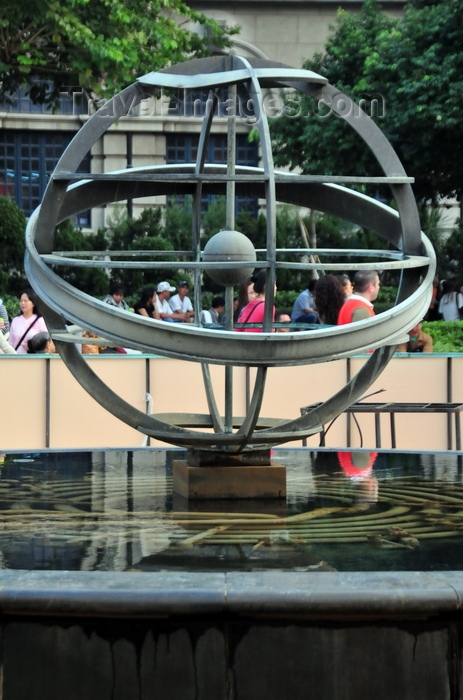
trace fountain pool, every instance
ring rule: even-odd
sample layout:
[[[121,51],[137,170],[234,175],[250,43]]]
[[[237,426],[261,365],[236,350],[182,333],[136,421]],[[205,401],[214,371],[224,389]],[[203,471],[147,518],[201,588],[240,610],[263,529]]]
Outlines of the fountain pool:
[[[7,700],[62,700],[97,700],[119,698],[209,700],[351,700],[374,697],[378,700],[458,700],[462,695],[462,642],[463,552],[461,539],[463,512],[462,453],[439,454],[348,452],[302,449],[276,449],[273,458],[287,467],[287,500],[188,502],[172,492],[172,461],[184,454],[181,450],[146,449],[129,451],[6,453],[0,468],[0,526],[1,694]]]

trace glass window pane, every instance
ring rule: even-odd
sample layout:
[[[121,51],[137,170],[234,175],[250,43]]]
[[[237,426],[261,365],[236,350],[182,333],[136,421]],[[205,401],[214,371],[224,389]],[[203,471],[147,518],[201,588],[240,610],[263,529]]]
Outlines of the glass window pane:
[[[73,132],[40,132],[0,130],[0,194],[7,194],[15,199],[16,203],[22,208],[27,217],[39,205],[44,193],[48,179],[55,167],[65,148],[74,136]],[[90,211],[78,214],[79,226],[90,226]],[[84,172],[90,172],[90,155],[86,155],[78,170]]]

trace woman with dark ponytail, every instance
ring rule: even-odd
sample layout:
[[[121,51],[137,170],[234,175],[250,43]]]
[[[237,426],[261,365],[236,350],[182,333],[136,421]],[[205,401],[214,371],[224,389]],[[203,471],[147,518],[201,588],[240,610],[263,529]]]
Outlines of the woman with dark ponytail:
[[[238,319],[238,324],[262,324],[264,320],[265,298],[265,289],[267,276],[265,270],[261,270],[250,278],[254,285],[254,297],[242,310]],[[257,333],[262,332],[262,326],[258,327],[248,327],[236,328],[235,330],[239,332],[250,332]],[[275,307],[273,307],[272,322],[275,317]]]

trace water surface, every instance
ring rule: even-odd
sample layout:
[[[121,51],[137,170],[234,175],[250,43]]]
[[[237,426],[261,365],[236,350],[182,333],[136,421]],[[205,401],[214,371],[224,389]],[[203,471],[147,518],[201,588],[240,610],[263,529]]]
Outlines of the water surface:
[[[430,454],[315,451],[303,448],[274,450],[274,460],[287,465],[287,501],[203,501],[189,502],[172,492],[172,459],[185,457],[183,450],[145,449],[130,451],[7,453],[0,468],[0,567],[4,569],[135,571],[257,571],[261,570],[332,571],[418,571],[463,570],[463,456],[453,453]]]

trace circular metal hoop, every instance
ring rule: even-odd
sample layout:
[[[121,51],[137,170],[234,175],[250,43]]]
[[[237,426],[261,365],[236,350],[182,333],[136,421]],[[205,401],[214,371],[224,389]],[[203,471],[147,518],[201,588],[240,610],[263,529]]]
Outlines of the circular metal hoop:
[[[41,299],[45,320],[52,331],[58,351],[78,380],[100,403],[141,432],[178,445],[197,445],[207,449],[241,450],[247,447],[274,445],[319,431],[322,423],[335,416],[363,394],[388,361],[405,330],[421,319],[428,308],[435,269],[434,250],[420,229],[418,214],[409,179],[392,147],[373,121],[354,103],[319,75],[265,61],[234,56],[195,60],[147,75],[108,102],[83,126],[64,153],[52,175],[41,205],[33,214],[27,228],[26,271]],[[266,268],[269,281],[275,280],[279,268],[313,269],[318,263],[287,262],[282,259],[289,250],[276,248],[276,212],[278,202],[308,207],[344,218],[375,231],[388,244],[389,250],[366,253],[372,257],[372,264],[358,261],[366,251],[347,251],[354,262],[347,265],[330,261],[321,265],[329,270],[370,268],[399,270],[402,278],[396,307],[387,312],[352,325],[281,334],[273,333],[267,320],[261,334],[236,334],[231,331],[210,330],[194,324],[170,324],[120,312],[70,286],[51,268],[63,265],[149,269],[158,270],[178,267],[179,262],[143,260],[154,251],[137,251],[138,260],[128,251],[111,252],[87,261],[84,254],[54,253],[54,229],[59,222],[82,210],[127,199],[173,194],[192,195],[195,208],[204,194],[242,194],[266,199],[267,231],[265,258],[255,265]],[[226,429],[215,404],[207,370],[204,375],[214,434],[182,428],[181,416],[172,423],[143,414],[119,399],[95,376],[75,346],[76,340],[67,330],[64,317],[94,332],[113,344],[192,361],[233,366],[255,366],[259,369],[253,396],[246,418],[236,433]],[[283,87],[291,88],[331,102],[332,109],[364,138],[385,174],[380,178],[318,177],[274,171],[269,125],[264,106],[264,90]],[[148,95],[156,96],[162,88],[211,89],[211,105],[203,121],[196,162],[179,166],[156,166],[130,169],[101,174],[76,174],[83,158],[111,126]],[[257,428],[267,368],[315,363],[344,357],[377,348],[362,371],[338,396],[328,400],[317,412],[273,427]],[[213,120],[213,106],[219,89],[230,85],[245,87],[254,107],[254,126],[259,130],[263,168],[205,165],[205,148]],[[191,251],[173,251],[182,257],[182,266],[196,271],[244,264],[203,261],[199,223],[193,231]],[[397,211],[345,185],[370,181],[389,183]],[[266,320],[274,300],[272,291],[266,297]]]

